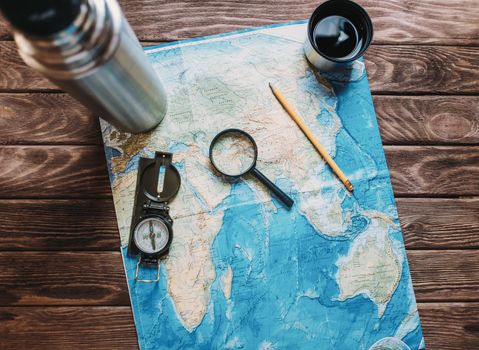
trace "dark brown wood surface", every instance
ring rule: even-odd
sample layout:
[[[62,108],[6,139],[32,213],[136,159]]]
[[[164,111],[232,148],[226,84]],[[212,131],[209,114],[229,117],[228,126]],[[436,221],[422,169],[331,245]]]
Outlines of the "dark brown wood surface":
[[[113,306],[87,307],[83,306],[13,307],[0,307],[0,349],[11,349],[12,344],[18,349],[60,349],[64,350],[91,349],[137,349],[134,325],[130,308],[123,306]],[[424,333],[426,338],[428,349],[452,350],[465,349],[477,349],[477,329],[479,322],[479,302],[448,302],[446,303],[418,303]]]
[[[103,152],[98,120],[71,98],[25,65],[19,57],[6,25],[0,21],[0,349],[130,349],[138,347],[119,248],[119,238]],[[479,349],[479,2],[475,0],[431,0],[417,1],[395,0],[358,0],[372,15],[375,28],[374,44],[366,55],[366,64],[379,125],[394,189],[426,342],[429,349]],[[317,1],[263,0],[240,1],[234,0],[186,1],[124,0],[121,4],[134,29],[144,44],[218,33],[253,26],[306,18],[316,5]]]
[[[399,46],[383,45],[373,45],[366,54],[366,65],[370,82],[370,87],[373,94],[401,94],[425,93],[460,94],[479,94],[479,71],[477,67],[477,48],[471,47],[427,46],[403,45]],[[29,92],[37,90],[48,92],[57,92],[58,88],[25,65],[18,56],[14,42],[0,42],[0,65],[5,68],[0,71],[0,91],[6,91]]]
[[[479,145],[479,96],[433,96],[429,95],[413,96],[375,95],[373,99],[384,145],[411,145],[424,144],[443,145],[452,144]],[[35,145],[40,144],[53,145],[102,145],[98,120],[81,105],[68,95],[61,93],[6,93],[0,94],[0,145]]]
[[[127,306],[129,302],[122,261],[119,251],[114,252],[110,251],[68,252],[63,251],[19,252],[0,252],[0,304],[13,306],[72,305],[113,305]],[[408,257],[417,299],[419,302],[442,301],[479,301],[479,282],[473,278],[479,274],[479,262],[475,250],[413,250],[408,252]],[[103,272],[108,270],[108,276]]]
[[[299,1],[283,0],[268,1],[264,0],[241,1],[235,0],[219,0],[201,1],[195,0],[173,1],[139,0],[121,0],[120,3],[139,38],[144,41],[169,41],[230,31],[252,26],[268,25],[277,22],[306,19],[320,2],[312,0]],[[479,22],[478,4],[476,0],[431,0],[415,1],[393,0],[384,1],[370,0],[358,0],[369,12],[373,20],[376,44],[406,44],[475,45],[479,44],[479,30],[477,26]],[[0,27],[0,40],[10,40],[12,35],[3,23]]]

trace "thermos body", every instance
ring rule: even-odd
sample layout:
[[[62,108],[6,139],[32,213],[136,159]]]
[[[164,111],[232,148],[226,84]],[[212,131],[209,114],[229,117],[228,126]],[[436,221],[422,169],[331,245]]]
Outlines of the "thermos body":
[[[167,99],[166,92],[134,33],[125,18],[116,0],[82,0],[80,8],[80,13],[72,24],[63,30],[48,37],[37,37],[17,31],[13,34],[19,48],[20,54],[27,64],[33,67],[94,112],[119,129],[133,133],[145,132],[155,127],[165,116],[167,109]]]

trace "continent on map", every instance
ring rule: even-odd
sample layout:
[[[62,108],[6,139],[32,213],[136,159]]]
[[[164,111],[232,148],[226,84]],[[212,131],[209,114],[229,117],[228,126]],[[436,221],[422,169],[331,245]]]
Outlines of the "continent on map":
[[[347,256],[340,259],[337,264],[339,268],[337,278],[340,289],[339,299],[344,300],[360,294],[364,294],[376,303],[378,307],[378,316],[382,316],[388,303],[399,283],[401,275],[401,265],[388,234],[389,228],[394,225],[389,219],[379,216],[373,216],[372,221],[367,230],[358,236],[352,246]]]

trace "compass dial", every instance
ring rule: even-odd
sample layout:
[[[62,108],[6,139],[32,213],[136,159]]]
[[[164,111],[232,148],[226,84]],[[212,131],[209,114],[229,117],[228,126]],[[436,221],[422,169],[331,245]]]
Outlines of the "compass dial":
[[[139,222],[135,228],[134,233],[134,240],[137,247],[143,252],[148,254],[152,254],[157,253],[161,251],[167,246],[170,239],[170,233],[168,228],[164,222],[160,218],[150,217],[143,220]]]

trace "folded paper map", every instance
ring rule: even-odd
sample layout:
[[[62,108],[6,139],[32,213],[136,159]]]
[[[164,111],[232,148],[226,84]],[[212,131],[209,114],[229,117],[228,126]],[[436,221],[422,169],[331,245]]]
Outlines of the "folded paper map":
[[[337,350],[420,349],[425,348],[399,221],[364,65],[360,60],[349,70],[327,76],[328,82],[314,76],[301,50],[306,31],[305,22],[292,23],[161,45],[145,49],[167,90],[169,101],[168,112],[162,123],[153,131],[138,135],[124,133],[102,121],[102,129],[132,306],[140,347],[144,349],[333,349]],[[181,190],[170,204],[174,237],[168,256],[161,264],[161,278],[159,283],[141,283],[134,280],[137,257],[128,257],[127,250],[139,157],[152,157],[156,150],[170,152],[182,178]],[[213,173],[208,156],[210,142],[216,134],[226,128],[240,128],[251,134],[258,144],[258,168],[296,201],[290,212],[261,184],[251,177],[230,183]],[[309,127],[352,182],[355,190],[349,193],[276,100],[268,85],[272,82],[296,108]]]

